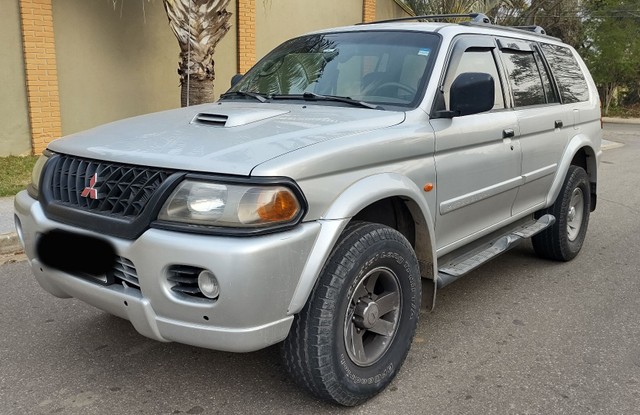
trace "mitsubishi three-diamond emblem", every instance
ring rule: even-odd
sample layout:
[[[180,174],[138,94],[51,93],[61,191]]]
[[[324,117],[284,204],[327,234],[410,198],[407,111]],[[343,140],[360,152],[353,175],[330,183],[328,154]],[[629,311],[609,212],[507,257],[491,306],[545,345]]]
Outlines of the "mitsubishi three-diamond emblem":
[[[90,180],[89,185],[88,187],[85,187],[81,194],[82,197],[88,197],[92,199],[97,199],[99,198],[97,189],[94,188],[98,180],[97,173],[94,173]]]

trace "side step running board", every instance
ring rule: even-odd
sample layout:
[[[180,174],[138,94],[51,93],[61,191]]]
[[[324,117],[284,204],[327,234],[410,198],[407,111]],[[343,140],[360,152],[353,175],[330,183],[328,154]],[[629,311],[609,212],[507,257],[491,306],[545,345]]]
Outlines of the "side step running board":
[[[466,252],[460,256],[449,261],[440,268],[438,273],[437,284],[438,288],[444,287],[488,261],[516,246],[524,240],[529,238],[551,226],[555,223],[555,216],[547,214],[535,221],[533,221],[512,230],[510,233],[501,235],[496,239],[470,252]]]

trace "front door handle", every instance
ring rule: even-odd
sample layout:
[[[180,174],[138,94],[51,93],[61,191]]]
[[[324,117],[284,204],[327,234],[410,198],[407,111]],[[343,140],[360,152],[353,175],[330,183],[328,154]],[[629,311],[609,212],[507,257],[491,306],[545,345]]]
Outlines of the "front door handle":
[[[560,120],[556,120],[554,124],[556,129],[559,129],[563,127],[563,122]]]
[[[512,129],[504,129],[502,135],[504,139],[509,138],[511,138],[515,136],[515,131]]]

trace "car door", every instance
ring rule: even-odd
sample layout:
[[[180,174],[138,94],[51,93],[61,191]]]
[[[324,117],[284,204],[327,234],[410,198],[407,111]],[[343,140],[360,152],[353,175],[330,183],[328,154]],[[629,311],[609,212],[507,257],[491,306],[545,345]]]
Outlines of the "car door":
[[[561,107],[557,91],[537,45],[519,40],[501,38],[497,40],[513,100],[514,108],[520,131],[518,139],[522,152],[522,184],[513,206],[514,215],[544,207],[548,192],[558,168],[559,157],[567,143],[567,130],[573,128],[572,116]]]
[[[443,254],[502,225],[511,218],[511,209],[521,181],[521,154],[517,138],[519,134],[516,116],[505,100],[504,87],[504,76],[497,62],[497,45],[491,36],[460,36],[453,45],[444,78],[441,82],[441,93],[436,99],[430,122],[435,132],[435,161],[437,178],[436,189],[437,207],[435,228],[438,253]],[[495,89],[494,108],[487,112],[450,118],[438,118],[438,109],[449,110],[448,97],[452,82],[460,73],[477,72],[489,73],[494,79]]]

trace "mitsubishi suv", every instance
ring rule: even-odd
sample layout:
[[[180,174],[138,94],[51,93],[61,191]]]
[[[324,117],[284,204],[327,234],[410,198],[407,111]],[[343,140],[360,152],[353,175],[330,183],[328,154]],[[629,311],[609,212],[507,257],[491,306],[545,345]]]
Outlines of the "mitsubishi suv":
[[[138,332],[149,338],[232,352],[251,352],[280,342],[284,364],[294,379],[317,397],[348,406],[360,404],[384,389],[396,375],[410,349],[421,307],[434,308],[437,291],[519,243],[530,240],[538,256],[563,262],[577,257],[585,239],[590,213],[595,209],[601,138],[600,103],[595,84],[577,51],[537,27],[514,28],[492,25],[484,15],[473,14],[463,23],[436,23],[426,16],[323,30],[291,39],[270,52],[243,76],[234,77],[231,88],[216,102],[122,120],[53,141],[36,164],[31,185],[15,197],[16,227],[35,277],[42,288],[57,297],[73,297],[129,321]]]

